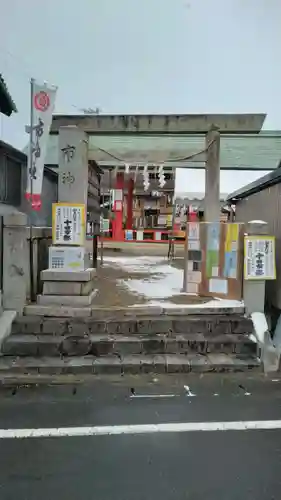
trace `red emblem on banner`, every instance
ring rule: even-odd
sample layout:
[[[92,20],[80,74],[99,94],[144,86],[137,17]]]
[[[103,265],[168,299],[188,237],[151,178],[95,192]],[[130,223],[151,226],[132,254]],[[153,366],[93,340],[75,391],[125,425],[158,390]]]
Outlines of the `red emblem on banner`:
[[[48,94],[44,91],[39,91],[34,97],[34,104],[35,108],[39,111],[46,112],[50,105],[50,98]]]

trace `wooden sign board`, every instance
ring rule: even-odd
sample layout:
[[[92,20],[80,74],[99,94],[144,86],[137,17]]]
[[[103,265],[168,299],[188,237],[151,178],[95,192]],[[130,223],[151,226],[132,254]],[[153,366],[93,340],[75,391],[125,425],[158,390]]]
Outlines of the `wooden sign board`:
[[[230,299],[241,300],[242,296],[243,272],[243,254],[244,224],[232,223],[213,223],[203,222],[201,223],[193,222],[188,224],[187,228],[186,245],[186,268],[187,291],[191,293],[198,293],[203,296],[209,296]]]

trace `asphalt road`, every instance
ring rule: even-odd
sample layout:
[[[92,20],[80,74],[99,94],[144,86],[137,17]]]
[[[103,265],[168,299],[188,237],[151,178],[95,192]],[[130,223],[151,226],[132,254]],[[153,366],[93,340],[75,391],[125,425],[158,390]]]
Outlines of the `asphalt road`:
[[[228,500],[268,500],[280,498],[281,480],[281,429],[263,430],[177,432],[177,424],[190,422],[277,421],[281,419],[281,381],[276,378],[229,376],[210,376],[200,377],[195,376],[150,378],[143,377],[116,378],[53,386],[1,386],[0,394],[0,500],[76,500],[80,499],[117,500],[168,500],[172,499],[213,500],[224,498]],[[83,430],[87,426],[109,426],[151,424],[170,423],[176,428],[170,433],[131,434],[15,439],[3,439],[3,430],[10,429],[76,427]]]

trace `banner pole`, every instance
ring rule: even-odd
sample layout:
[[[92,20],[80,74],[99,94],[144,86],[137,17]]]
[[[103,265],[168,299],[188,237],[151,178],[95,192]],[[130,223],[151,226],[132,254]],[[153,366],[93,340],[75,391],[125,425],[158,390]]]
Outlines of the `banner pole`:
[[[105,199],[104,192],[104,188],[103,186],[101,191],[102,197],[101,195],[102,203],[102,226],[100,232],[101,237],[100,240],[100,251],[101,249],[100,256],[100,265],[102,266],[103,264],[104,241],[103,243],[104,236],[104,211],[105,213],[104,207]]]
[[[30,298],[32,302],[35,300],[34,263],[33,238],[32,217],[33,207],[32,209],[33,195],[33,140],[34,118],[34,110],[33,106],[34,94],[34,80],[35,79],[31,78],[30,83],[30,125],[29,148],[29,165],[28,174],[30,177],[30,194],[29,217],[29,237],[30,249],[29,253],[30,261]]]

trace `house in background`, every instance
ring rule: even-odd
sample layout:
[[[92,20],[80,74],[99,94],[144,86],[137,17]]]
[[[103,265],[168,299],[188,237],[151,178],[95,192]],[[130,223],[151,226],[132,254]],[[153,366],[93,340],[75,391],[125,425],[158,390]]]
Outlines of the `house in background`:
[[[17,150],[8,144],[0,140],[0,215],[3,215],[12,211],[19,207],[21,202],[21,167],[24,156],[21,152]],[[0,113],[10,118],[13,112],[17,112],[16,106],[9,92],[6,84],[1,74],[0,75]]]
[[[281,161],[279,167],[275,170],[238,190],[228,195],[226,200],[229,205],[235,206],[235,221],[247,223],[252,220],[262,220],[268,223],[268,234],[274,236],[276,240],[276,275],[277,279],[273,281],[267,281],[266,286],[266,302],[272,313],[272,318],[281,316]],[[275,310],[274,316],[272,310]]]
[[[176,216],[180,217],[180,214],[192,213],[196,214],[196,218],[200,221],[205,221],[206,219],[204,216],[204,204],[205,192],[176,192],[175,194]],[[221,192],[220,196],[221,212],[220,221],[225,222],[229,220],[229,211],[226,205],[226,201],[227,194]]]
[[[17,112],[17,109],[15,104],[9,92],[6,84],[1,74],[0,75],[0,113],[4,114],[4,115],[10,117],[13,112]]]
[[[30,210],[30,206],[25,197],[25,193],[27,180],[28,158],[26,154],[10,145],[0,140],[0,216],[13,212],[16,210],[26,213],[31,219],[32,225],[39,227],[52,226],[52,203],[57,202],[57,173],[47,167],[44,168],[44,173],[42,189],[42,206],[40,211]]]
[[[9,207],[9,197],[11,193],[9,193],[9,186],[12,187],[10,182],[8,187],[7,170],[7,157],[5,153],[7,145],[1,141],[0,143],[0,319],[3,313],[2,300],[3,278],[3,230],[2,232],[3,224],[2,225],[3,218],[1,216],[8,212],[13,207]],[[17,111],[16,107],[8,91],[7,87],[3,78],[0,73],[0,114],[7,116],[11,116],[12,113]],[[16,180],[12,184],[14,185],[16,184]],[[18,172],[16,169],[16,176]]]

